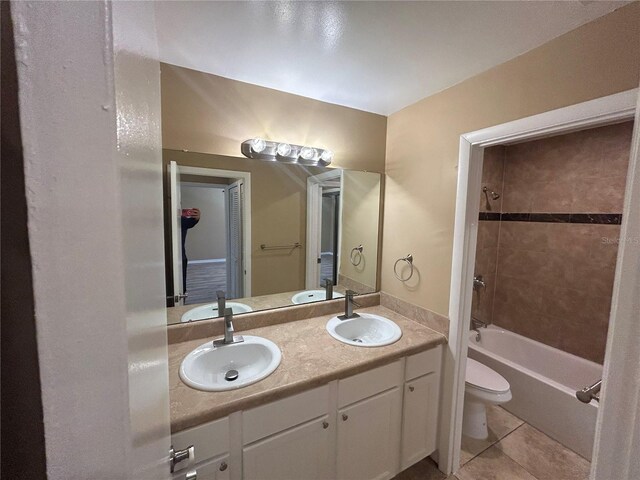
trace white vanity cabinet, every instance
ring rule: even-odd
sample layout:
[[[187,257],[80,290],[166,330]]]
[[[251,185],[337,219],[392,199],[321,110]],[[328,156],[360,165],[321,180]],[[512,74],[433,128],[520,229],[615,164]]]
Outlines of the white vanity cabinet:
[[[438,346],[433,349],[409,356],[380,367],[232,415],[173,435],[172,440],[176,450],[195,445],[195,462],[178,464],[173,480],[185,480],[187,472],[197,471],[197,480],[375,480],[391,479],[401,471],[434,452],[436,448],[440,374],[442,348]]]
[[[325,480],[333,477],[331,448],[333,433],[328,427],[328,417],[326,416],[298,426],[243,448],[243,468],[245,480],[297,480],[301,479],[312,480]]]
[[[230,459],[229,455],[228,455],[205,462],[199,463],[197,467],[193,467],[192,470],[186,470],[175,476],[174,479],[180,479],[181,480],[188,479],[187,474],[188,471],[195,471],[196,475],[195,480],[230,480],[231,476],[231,471],[229,465]]]
[[[441,362],[441,348],[438,347],[406,358],[402,426],[401,457],[401,469],[404,470],[435,451],[437,438],[437,427]]]
[[[243,412],[243,479],[248,480],[325,480],[334,477],[334,455],[335,415],[329,415],[330,393],[330,385],[321,387]]]
[[[338,382],[337,477],[344,480],[359,479],[381,480],[393,478],[399,471],[402,402],[403,360],[399,360],[391,364],[362,373]]]
[[[232,465],[230,458],[230,419],[226,417],[215,421],[210,422],[176,433],[172,435],[172,445],[176,451],[186,449],[193,444],[194,450],[194,460],[185,460],[176,464],[172,480],[184,480],[189,472],[196,471],[198,480],[230,480],[233,466],[239,473],[239,465]]]

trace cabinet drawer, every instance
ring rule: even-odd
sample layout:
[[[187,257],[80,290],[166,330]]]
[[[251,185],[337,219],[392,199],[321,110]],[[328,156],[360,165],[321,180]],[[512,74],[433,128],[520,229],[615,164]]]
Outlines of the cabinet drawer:
[[[248,444],[302,423],[327,414],[329,406],[329,385],[321,387],[286,398],[243,412],[243,444]]]
[[[432,372],[439,373],[441,364],[442,352],[442,348],[439,344],[438,346],[429,350],[407,357],[406,361],[405,376],[405,381],[408,381]]]
[[[172,480],[185,480],[187,473],[190,472],[195,471],[197,475],[197,480],[230,480],[230,468],[229,463],[230,459],[229,455],[223,456],[198,465],[182,472],[178,474],[173,475]]]
[[[390,364],[367,371],[339,381],[338,386],[338,407],[341,408],[399,385],[402,383],[403,360],[399,360]]]
[[[226,417],[221,419],[211,422],[189,429],[172,434],[172,443],[175,450],[179,450],[184,449],[191,445],[194,445],[195,463],[198,463],[225,454],[229,453],[229,419]],[[187,469],[192,466],[186,461],[176,464],[176,472]]]

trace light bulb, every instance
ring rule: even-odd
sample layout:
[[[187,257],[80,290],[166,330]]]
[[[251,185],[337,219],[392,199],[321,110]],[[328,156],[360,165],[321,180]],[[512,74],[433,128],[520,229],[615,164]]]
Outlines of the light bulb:
[[[266,141],[260,138],[255,138],[251,140],[251,150],[256,153],[260,153],[261,152],[266,148]]]
[[[286,143],[280,143],[277,148],[277,154],[281,156],[285,157],[289,156],[292,150],[291,145],[290,145]]]
[[[312,160],[316,155],[316,151],[314,148],[308,147],[303,147],[300,152],[300,156],[305,160]]]
[[[331,162],[333,157],[333,153],[331,150],[325,149],[322,154],[321,156],[321,160],[327,163],[329,163]]]

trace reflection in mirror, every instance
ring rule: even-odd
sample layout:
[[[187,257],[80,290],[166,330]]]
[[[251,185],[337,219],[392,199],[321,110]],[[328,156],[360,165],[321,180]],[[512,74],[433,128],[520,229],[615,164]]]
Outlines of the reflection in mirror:
[[[167,173],[165,185],[165,236],[167,267],[168,317],[169,324],[218,317],[219,301],[236,314],[343,297],[347,288],[362,294],[376,291],[381,187],[380,174],[321,167],[314,167],[237,157],[165,150],[163,156]]]

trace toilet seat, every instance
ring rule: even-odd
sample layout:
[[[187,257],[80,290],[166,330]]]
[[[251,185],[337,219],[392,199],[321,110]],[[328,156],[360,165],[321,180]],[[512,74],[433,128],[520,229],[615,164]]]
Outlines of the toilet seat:
[[[466,386],[471,387],[489,393],[504,394],[510,391],[510,386],[507,380],[501,375],[487,366],[471,358],[467,358],[465,381]]]

